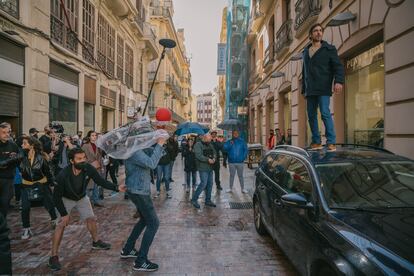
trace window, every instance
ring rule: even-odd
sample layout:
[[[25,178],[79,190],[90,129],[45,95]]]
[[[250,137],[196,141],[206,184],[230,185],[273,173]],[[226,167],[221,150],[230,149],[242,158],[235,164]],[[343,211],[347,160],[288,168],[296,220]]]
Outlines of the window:
[[[94,128],[94,122],[95,118],[94,113],[94,105],[85,103],[84,108],[84,131],[86,134],[89,130],[93,130]]]
[[[98,62],[101,68],[107,72],[110,76],[114,76],[115,52],[115,30],[109,24],[101,14],[100,14],[98,18]]]
[[[52,122],[56,121],[62,124],[64,128],[66,134],[75,135],[77,130],[77,102],[76,100],[63,97],[52,94],[49,94],[49,121]]]
[[[64,47],[76,53],[77,51],[77,38],[78,28],[77,23],[78,13],[78,0],[64,0],[65,7],[61,7],[60,0],[51,0],[51,36],[54,41],[60,44]],[[69,23],[66,18],[64,8],[65,8],[69,19]]]
[[[287,169],[287,172],[284,178],[283,187],[285,189],[292,193],[299,193],[303,194],[308,201],[311,201],[312,195],[312,184],[310,176],[306,167],[303,163],[296,158],[292,157],[292,159]]]
[[[19,18],[19,0],[1,0],[0,3],[0,9],[11,15],[16,18]]]
[[[267,158],[263,169],[267,176],[277,183],[279,185],[284,189],[286,189],[285,188],[283,184],[285,175],[286,175],[286,171],[289,164],[291,158],[288,156],[283,154],[280,154],[276,155],[271,155]]]
[[[130,88],[133,88],[133,52],[132,48],[127,45],[125,45],[125,81],[126,85]]]
[[[118,34],[117,39],[117,79],[121,80],[122,82],[124,81],[123,77],[124,69],[124,41]]]
[[[95,9],[93,5],[88,1],[90,0],[84,0],[83,3],[83,43],[85,46],[82,50],[83,58],[88,62],[92,64],[94,64],[94,52],[95,46],[94,48],[95,32]]]

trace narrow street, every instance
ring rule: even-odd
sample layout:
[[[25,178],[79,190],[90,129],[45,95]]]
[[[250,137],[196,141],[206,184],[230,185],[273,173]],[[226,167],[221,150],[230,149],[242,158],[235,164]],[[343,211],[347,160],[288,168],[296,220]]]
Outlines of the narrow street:
[[[230,202],[251,202],[254,182],[254,170],[245,169],[245,182],[250,195],[242,195],[236,177],[234,193],[217,192],[213,188],[213,199],[217,204],[217,208],[204,208],[200,198],[201,210],[194,209],[189,202],[189,197],[183,188],[184,178],[182,160],[178,156],[173,173],[174,184],[172,182],[173,198],[168,200],[163,195],[154,201],[160,221],[160,227],[150,251],[150,259],[160,265],[158,275],[296,275],[295,271],[275,242],[269,237],[260,237],[254,229],[252,209],[230,209]],[[122,246],[134,224],[134,207],[131,202],[123,199],[123,195],[119,194],[104,200],[105,208],[95,208],[100,235],[103,240],[112,244],[112,249],[107,251],[95,251],[91,249],[91,239],[84,224],[80,222],[77,213],[72,217],[70,226],[66,228],[60,251],[60,258],[63,268],[57,275],[90,275],[94,274],[117,275],[134,274],[132,269],[133,259],[121,260],[118,256]],[[12,232],[13,271],[15,275],[24,274],[42,274],[51,273],[46,264],[49,256],[51,231],[48,221],[48,213],[42,208],[32,208],[31,220],[34,237],[26,241],[20,239],[22,229],[20,215],[17,210],[13,210],[8,217]],[[221,176],[224,188],[228,188],[228,170],[222,167]],[[121,182],[125,178],[121,168],[120,175]]]

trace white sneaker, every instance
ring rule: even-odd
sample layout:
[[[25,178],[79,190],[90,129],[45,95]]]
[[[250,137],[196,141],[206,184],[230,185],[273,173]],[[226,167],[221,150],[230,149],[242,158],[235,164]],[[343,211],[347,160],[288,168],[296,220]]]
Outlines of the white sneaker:
[[[21,237],[22,240],[26,240],[33,236],[33,234],[30,228],[24,228],[23,235]]]
[[[226,189],[226,193],[232,193],[232,189]]]
[[[244,190],[243,188],[242,193],[247,194],[248,192],[245,188]]]
[[[155,196],[154,194],[154,198],[158,198],[160,196],[160,192],[157,192]]]

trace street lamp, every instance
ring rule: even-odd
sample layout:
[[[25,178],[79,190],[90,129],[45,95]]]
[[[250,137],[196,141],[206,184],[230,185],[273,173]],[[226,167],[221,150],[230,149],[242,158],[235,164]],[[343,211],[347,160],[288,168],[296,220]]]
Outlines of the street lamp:
[[[150,99],[151,95],[155,82],[160,66],[161,62],[164,58],[165,57],[166,49],[174,48],[176,46],[176,42],[174,40],[168,39],[160,39],[159,42],[160,45],[163,46],[163,51],[162,51],[160,59],[154,76],[150,89],[146,102],[142,115],[143,116],[144,116]]]
[[[340,26],[348,23],[356,19],[356,15],[348,11],[346,12],[337,14],[328,22],[327,26],[332,26],[330,27],[336,26]]]

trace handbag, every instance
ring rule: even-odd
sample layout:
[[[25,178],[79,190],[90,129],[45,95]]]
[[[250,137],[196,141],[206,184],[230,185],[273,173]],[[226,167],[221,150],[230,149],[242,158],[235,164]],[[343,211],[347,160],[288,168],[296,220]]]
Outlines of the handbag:
[[[36,182],[29,188],[25,188],[27,189],[28,199],[30,201],[42,201],[43,199],[43,193],[41,189],[40,185],[43,185],[41,184]]]

